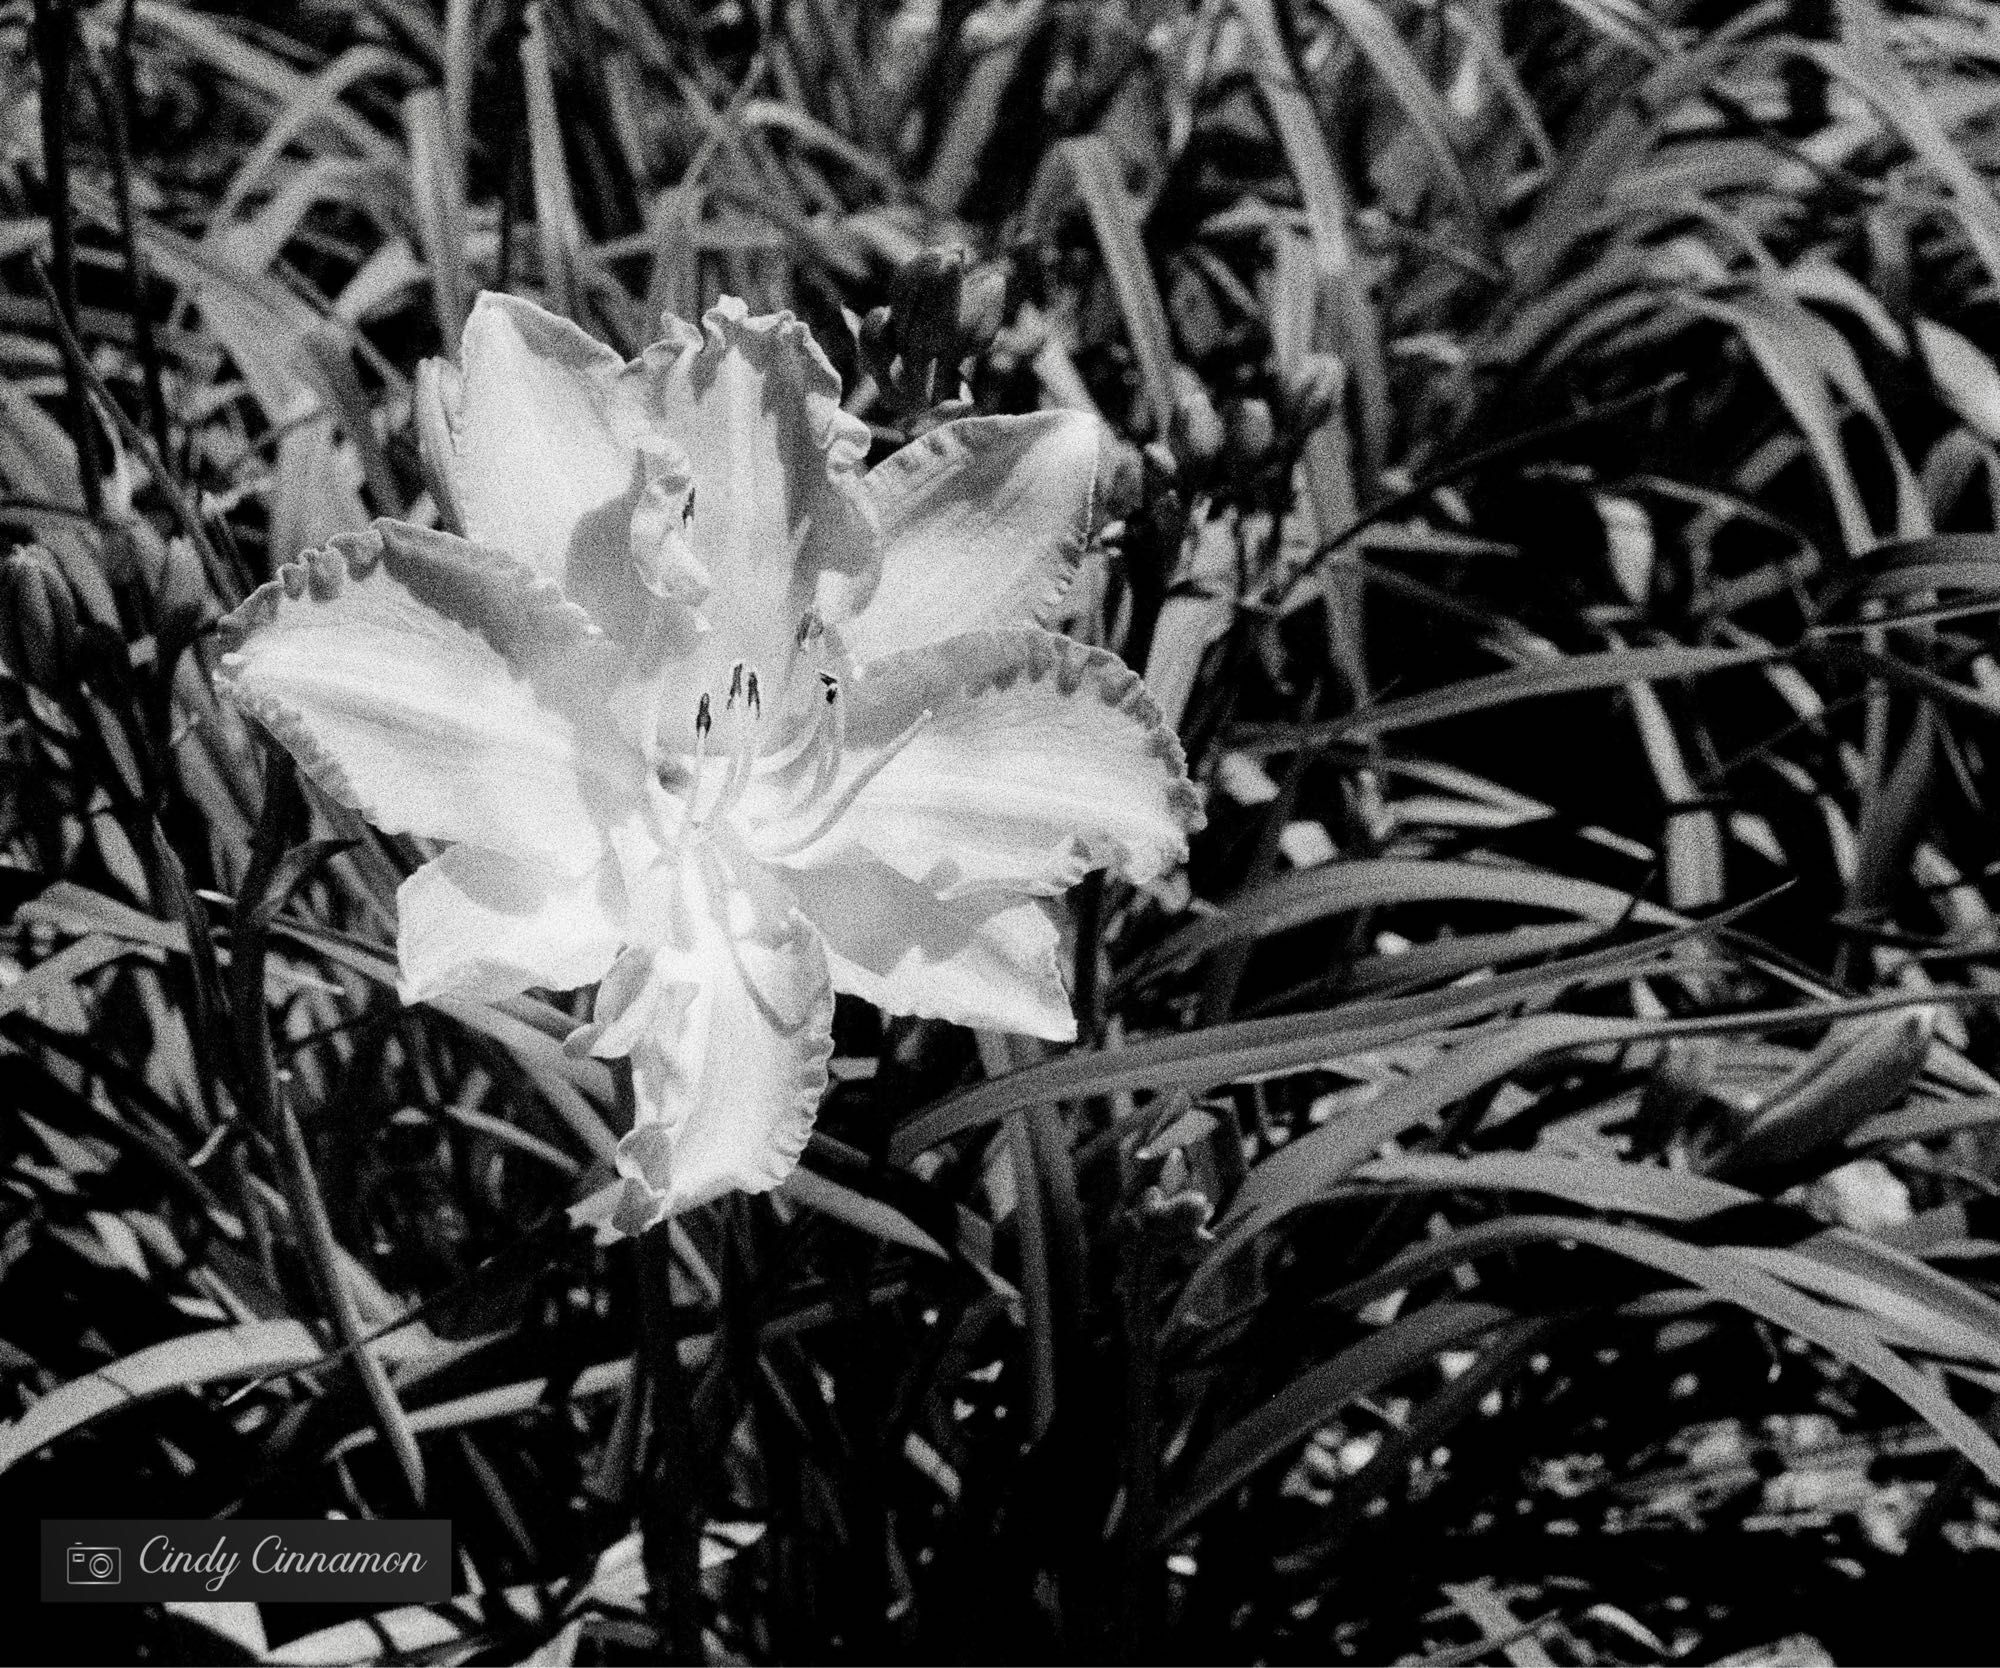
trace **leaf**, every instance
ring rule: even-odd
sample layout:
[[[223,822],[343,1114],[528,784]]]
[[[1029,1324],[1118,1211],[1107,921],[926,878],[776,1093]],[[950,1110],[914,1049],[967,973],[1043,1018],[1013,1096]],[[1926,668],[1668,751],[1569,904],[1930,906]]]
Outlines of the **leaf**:
[[[72,1430],[118,1408],[175,1389],[191,1388],[222,1378],[257,1378],[310,1366],[323,1359],[324,1351],[311,1331],[295,1320],[266,1320],[188,1334],[151,1346],[50,1391],[11,1424],[0,1426],[0,1472]],[[409,1354],[410,1341],[392,1333],[370,1347],[382,1354]]]
[[[1320,276],[1331,302],[1339,334],[1336,346],[1350,361],[1360,408],[1358,433],[1360,469],[1370,490],[1391,423],[1383,332],[1352,242],[1350,198],[1332,159],[1318,115],[1288,46],[1273,0],[1233,0],[1253,46],[1255,80],[1299,190]]]
[[[601,1061],[570,1056],[557,1040],[575,1027],[567,1015],[529,997],[514,998],[499,1006],[463,998],[440,995],[426,1004],[501,1045],[511,1054],[551,1106],[575,1132],[592,1158],[609,1164],[616,1156],[617,1137],[607,1125],[601,1109],[613,1103],[610,1073]],[[386,951],[321,925],[281,916],[270,924],[273,934],[305,946],[394,991],[397,984],[397,965]]]
[[[287,66],[281,59],[244,39],[221,20],[162,0],[144,0],[135,8],[139,22],[149,31],[170,38],[177,46],[208,63],[261,102],[283,108],[299,105],[311,106],[316,122],[326,128],[325,138],[347,146],[358,153],[385,162],[393,157],[393,144],[357,112],[336,101],[315,100],[312,79]],[[104,22],[94,18],[100,46],[108,50],[114,42]]]
[[[1083,203],[1102,253],[1106,272],[1121,311],[1144,388],[1155,434],[1163,436],[1174,409],[1173,351],[1167,319],[1141,237],[1138,212],[1127,189],[1118,157],[1103,136],[1093,134],[1061,141],[1047,152],[1027,215],[1030,224],[1052,229],[1056,194],[1072,192]]]
[[[273,867],[261,896],[253,900],[250,909],[243,910],[239,898],[239,931],[266,931],[277,914],[290,900],[293,894],[320,866],[359,842],[347,838],[309,839],[286,850]]]
[[[1991,359],[1965,337],[1932,319],[1918,318],[1914,330],[1926,364],[1941,397],[1974,432],[1989,440],[2000,440],[2000,372]]]
[[[1469,1038],[1441,1051],[1427,1066],[1350,1113],[1297,1138],[1257,1165],[1214,1225],[1213,1240],[1176,1299],[1172,1324],[1192,1321],[1202,1299],[1237,1253],[1285,1217],[1322,1197],[1394,1137],[1543,1054],[1584,1043],[1628,1040],[1635,1034],[1631,1023],[1568,1014],[1535,1016]]]
[[[788,1176],[780,1191],[802,1205],[843,1222],[867,1235],[941,1258],[949,1257],[944,1247],[901,1212],[886,1203],[873,1199],[801,1165]]]
[[[38,963],[0,991],[0,1017],[30,1007],[62,991],[73,994],[77,982],[90,973],[131,953],[131,945],[101,934],[93,934],[72,943]]]
[[[565,155],[561,115],[557,105],[546,27],[540,6],[528,7],[518,49],[523,91],[543,288],[555,310],[580,323],[586,322],[583,238]]]
[[[2000,1098],[1971,1096],[1942,1102],[1929,1101],[1868,1116],[1847,1132],[1843,1144],[1847,1156],[1854,1156],[1909,1142],[1930,1139],[1962,1130],[2000,1124]]]
[[[453,342],[464,323],[474,289],[466,265],[467,226],[462,143],[455,132],[443,88],[427,87],[408,92],[402,103],[402,120],[407,143],[410,193],[432,291],[434,313],[440,339]]]
[[[1143,673],[1145,684],[1160,711],[1163,726],[1178,730],[1207,649],[1226,634],[1236,611],[1238,552],[1232,520],[1210,508],[1192,516],[1183,546],[1180,569],[1160,608]]]
[[[255,1602],[235,1600],[167,1601],[163,1607],[167,1612],[211,1631],[252,1657],[260,1660],[268,1653],[269,1647],[259,1608]]]
[[[1787,1082],[1765,1102],[1756,1121],[1717,1167],[1717,1174],[1729,1179],[1750,1178],[1767,1185],[1801,1178],[1801,1164],[1841,1141],[1860,1120],[1894,1105],[1920,1073],[1930,1052],[1933,1026],[1929,1012],[1919,1011],[1837,1027]]]
[[[433,1608],[409,1606],[378,1612],[366,1618],[338,1623],[292,1640],[272,1650],[266,1660],[272,1664],[307,1665],[314,1668],[375,1663],[387,1656],[403,1660],[483,1637],[484,1630],[476,1614],[457,1606]],[[530,1604],[541,1597],[535,1588],[524,1588],[495,1596],[520,1598]]]
[[[1572,1159],[1544,1153],[1489,1153],[1460,1158],[1439,1154],[1392,1154],[1371,1161],[1354,1171],[1354,1180],[1432,1189],[1517,1191],[1542,1194],[1590,1209],[1642,1215],[1687,1225],[1724,1213],[1763,1209],[1774,1228],[1792,1227],[1792,1241],[1776,1246],[1732,1246],[1728,1249],[1807,1289],[1864,1310],[1900,1328],[1907,1337],[1943,1357],[2000,1362],[2000,1304],[1973,1286],[1936,1270],[1904,1251],[1843,1228],[1821,1228],[1783,1207],[1769,1207],[1756,1195],[1717,1179],[1645,1164]]]
[[[1357,1181],[1449,1190],[1486,1189],[1547,1194],[1590,1209],[1645,1215],[1680,1222],[1692,1222],[1719,1212],[1759,1204],[1759,1196],[1734,1186],[1693,1173],[1639,1163],[1591,1160],[1535,1153],[1484,1153],[1461,1157],[1442,1154],[1388,1154],[1365,1163],[1351,1173]]]
[[[1163,1514],[1159,1538],[1168,1541],[1185,1531],[1203,1511],[1268,1463],[1335,1418],[1343,1407],[1424,1364],[1445,1349],[1458,1347],[1517,1318],[1511,1309],[1471,1299],[1431,1303],[1348,1346],[1329,1360],[1301,1375],[1201,1448],[1185,1480],[1173,1494]]]
[[[1339,21],[1401,108],[1428,151],[1443,183],[1452,191],[1479,245],[1490,256],[1494,246],[1494,233],[1485,199],[1468,175],[1454,138],[1457,124],[1404,39],[1375,0],[1326,0],[1327,10]]]
[[[947,1097],[901,1124],[891,1141],[891,1160],[904,1163],[928,1147],[1019,1108],[1046,1102],[1135,1089],[1204,1088],[1257,1075],[1275,1075],[1376,1048],[1480,1017],[1533,996],[1600,976],[1620,977],[1644,967],[1678,944],[1708,929],[1705,923],[1691,923],[1674,930],[1553,963],[1425,994],[1225,1024],[1100,1051],[1083,1051],[1052,1059]],[[1676,1031],[1671,1024],[1619,1034],[1626,1040]],[[1751,1028],[1757,1021],[1733,1017],[1725,1023]]]
[[[974,50],[965,80],[943,118],[943,128],[924,185],[923,195],[936,212],[948,215],[957,213],[975,182],[988,145],[1001,120],[1020,61],[1045,20],[1046,8],[1035,0],[993,20]]]
[[[1728,59],[1745,51],[1739,31],[1749,19],[1719,28],[1692,51],[1666,57],[1615,101],[1605,100],[1596,123],[1570,151],[1512,242],[1515,291],[1530,296],[1542,295],[1571,259],[1578,244],[1592,233],[1607,194],[1648,152],[1662,127],[1680,106],[1720,74]]]
[[[1538,1627],[1545,1628],[1553,1618],[1544,1618],[1540,1624],[1521,1624],[1495,1589],[1492,1578],[1483,1577],[1474,1583],[1440,1583],[1440,1588],[1458,1611],[1478,1629],[1488,1653],[1496,1650],[1505,1655],[1513,1668],[1554,1668],[1554,1662],[1535,1637]]]
[[[504,1385],[406,1411],[407,1428],[418,1434],[519,1415],[544,1404],[552,1381],[546,1377]],[[628,1357],[583,1368],[567,1385],[566,1398],[572,1402],[611,1393],[630,1384],[632,1360]],[[380,1441],[380,1432],[371,1426],[354,1429],[329,1446],[328,1456],[344,1454]],[[704,1335],[681,1340],[682,1355],[698,1357],[687,1364],[696,1366],[708,1343]]]
[[[1376,736],[1547,696],[1698,677],[1740,666],[1770,662],[1777,652],[1767,648],[1675,648],[1627,649],[1564,657],[1453,684],[1438,690],[1383,704],[1316,725],[1246,727],[1235,739],[1242,750],[1259,753],[1328,746],[1348,736]]]
[[[1721,833],[1715,812],[1691,806],[1698,797],[1698,788],[1686,765],[1680,742],[1656,692],[1647,684],[1628,685],[1626,693],[1645,753],[1666,810],[1665,851],[1668,901],[1675,910],[1685,912],[1720,902],[1725,890]]]
[[[1888,43],[1883,22],[1870,0],[1841,0],[1838,9],[1843,37],[1840,42],[1790,41],[1791,49],[1806,54],[1832,75],[1848,83],[1867,100],[1884,126],[1905,141],[1946,186],[1961,229],[1995,282],[2000,284],[2000,208],[1986,179],[1947,134],[1928,97],[1901,67]]]
[[[185,928],[162,921],[120,901],[70,881],[57,881],[16,909],[16,921],[49,926],[73,935],[99,934],[184,955],[188,953]]]
[[[1989,1478],[2000,1482],[2000,1445],[1953,1402],[1940,1384],[1909,1365],[1850,1312],[1827,1306],[1773,1276],[1736,1246],[1704,1250],[1647,1230],[1606,1224],[1580,1217],[1519,1217],[1450,1231],[1399,1254],[1369,1276],[1332,1295],[1330,1301],[1350,1307],[1501,1249],[1532,1243],[1571,1241],[1603,1250],[1657,1270],[1755,1314],[1821,1346],[1875,1380],[1913,1409]]]
[[[1443,862],[1396,858],[1363,858],[1286,872],[1211,915],[1174,933],[1132,969],[1127,978],[1141,980],[1165,968],[1191,962],[1233,941],[1262,939],[1337,915],[1401,904],[1474,901],[1548,910],[1610,925],[1629,918],[1650,924],[1679,924],[1678,916],[1605,885],[1541,871],[1467,862]]]
[[[1833,401],[1820,350],[1828,345],[1823,339],[1808,340],[1799,325],[1797,304],[1783,310],[1765,290],[1728,301],[1685,293],[1676,297],[1679,306],[1733,327],[1758,364],[1805,441],[1832,503],[1844,544],[1850,553],[1864,550],[1877,543],[1875,529],[1844,449],[1839,413]]]

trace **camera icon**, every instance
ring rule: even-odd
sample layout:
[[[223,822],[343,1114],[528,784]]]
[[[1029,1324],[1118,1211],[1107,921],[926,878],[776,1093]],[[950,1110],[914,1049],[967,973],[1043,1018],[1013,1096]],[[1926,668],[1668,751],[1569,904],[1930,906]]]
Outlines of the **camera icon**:
[[[67,1551],[66,1574],[68,1585],[107,1586],[120,1584],[122,1577],[122,1549],[115,1547],[72,1545]]]

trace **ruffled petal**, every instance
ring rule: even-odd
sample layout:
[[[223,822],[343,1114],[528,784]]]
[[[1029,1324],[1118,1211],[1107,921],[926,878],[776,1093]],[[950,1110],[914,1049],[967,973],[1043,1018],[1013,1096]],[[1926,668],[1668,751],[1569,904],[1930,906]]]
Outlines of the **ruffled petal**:
[[[628,1157],[620,1151],[618,1176],[569,1208],[569,1217],[574,1226],[592,1228],[598,1245],[608,1245],[622,1238],[635,1237],[663,1220],[668,1210],[668,1198],[636,1175],[627,1174]]]
[[[439,498],[459,519],[465,536],[517,557],[586,608],[601,626],[626,640],[642,626],[647,602],[633,569],[629,542],[631,517],[644,485],[637,394],[621,356],[573,324],[522,298],[486,292],[477,299],[463,331],[460,370],[442,365],[419,381],[419,432],[426,463],[440,482]]]
[[[1050,901],[985,894],[946,903],[887,866],[871,863],[797,872],[790,879],[800,907],[825,937],[834,989],[868,1000],[887,1012],[941,1019],[964,1025],[1023,1033],[1057,1041],[1073,1041],[1078,1031],[1063,974],[1061,936]]]
[[[711,628],[686,660],[669,669],[662,692],[663,718],[678,746],[703,691],[720,707],[735,661],[759,672],[767,700],[784,687],[806,611],[815,607],[832,619],[857,609],[872,589],[880,558],[874,511],[861,479],[870,437],[865,424],[840,410],[838,378],[804,324],[787,314],[750,318],[741,302],[727,297],[706,315],[701,332],[669,320],[670,336],[643,359],[647,423],[675,444],[691,477],[691,494],[680,502],[694,566],[708,587],[700,611]]]
[[[447,994],[493,1000],[534,987],[567,990],[597,981],[608,971],[619,948],[624,895],[615,864],[606,862],[582,878],[478,847],[459,844],[417,870],[398,889],[399,990],[405,1003]]]
[[[1182,860],[1202,817],[1178,744],[1136,675],[1108,652],[1031,628],[968,634],[875,661],[852,689],[843,762],[832,789],[815,804],[774,816],[770,803],[749,801],[754,848],[764,860],[807,871],[877,859],[944,900],[995,891],[1047,896],[1062,893],[1094,868],[1104,867],[1141,884]]]
[[[643,761],[604,719],[603,693],[616,682],[621,656],[578,609],[518,564],[447,534],[380,521],[364,534],[344,535],[286,568],[223,621],[217,687],[263,723],[327,792],[384,830],[472,843],[581,876],[599,861],[605,827],[623,813],[645,781]]]
[[[691,1208],[733,1190],[760,1192],[776,1186],[796,1167],[828,1080],[834,996],[820,933],[795,909],[734,879],[709,855],[682,859],[675,937],[655,951],[629,951],[602,986],[593,1024],[576,1040],[597,1056],[630,1059],[638,1118],[619,1145],[619,1169],[627,1184],[615,1198],[600,1194],[572,1209],[573,1220],[596,1227],[601,1237],[632,1231],[620,1224]],[[649,1204],[630,1185],[642,1186]]]
[[[881,579],[866,607],[840,628],[845,646],[859,663],[970,631],[1046,623],[1077,570],[1089,534],[1102,428],[1094,418],[1073,411],[1022,416],[968,418],[942,425],[871,470],[866,484],[881,518],[883,544]]]

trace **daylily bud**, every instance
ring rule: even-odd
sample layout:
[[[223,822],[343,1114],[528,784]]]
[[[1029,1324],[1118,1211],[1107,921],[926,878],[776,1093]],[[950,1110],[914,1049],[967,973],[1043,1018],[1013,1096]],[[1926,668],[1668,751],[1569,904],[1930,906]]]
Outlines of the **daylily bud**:
[[[1097,476],[1097,508],[1100,521],[1118,520],[1129,516],[1144,499],[1144,469],[1139,452],[1128,443],[1117,438],[1107,425],[1100,429],[1101,434]]]
[[[1139,454],[1146,471],[1156,485],[1163,487],[1175,477],[1178,471],[1177,461],[1172,449],[1165,441],[1156,439],[1148,442]]]
[[[164,642],[179,647],[191,641],[221,612],[193,546],[185,538],[175,537],[168,542],[157,582],[158,633]]]
[[[935,392],[949,393],[956,382],[948,373],[960,361],[960,309],[967,258],[964,250],[955,247],[925,249],[903,265],[892,284],[890,302],[895,343],[911,397],[928,400]],[[945,371],[952,386],[938,390],[939,371]]]
[[[965,250],[952,246],[923,250],[904,264],[891,285],[890,306],[895,319],[899,346],[906,357],[943,358],[951,356],[959,330],[959,310],[967,262]]]
[[[1329,419],[1341,399],[1345,378],[1344,366],[1335,354],[1315,352],[1303,356],[1285,383],[1284,401],[1286,421],[1303,435],[1319,428]]]
[[[75,598],[57,561],[46,549],[32,545],[17,548],[0,566],[0,657],[20,680],[46,691],[60,691],[74,675],[78,621]]]
[[[1250,468],[1261,464],[1272,450],[1276,433],[1275,422],[1269,405],[1262,399],[1245,398],[1229,401],[1222,415],[1227,434],[1226,451],[1228,463],[1239,468]]]
[[[892,314],[887,306],[879,306],[870,310],[861,322],[860,335],[862,344],[869,354],[885,364],[895,355],[890,336]]]
[[[426,359],[418,365],[413,402],[413,411],[421,462],[444,524],[454,531],[463,532],[464,522],[456,490],[457,438],[462,400],[462,383],[457,368],[443,359]]]
[[[987,266],[968,272],[963,280],[958,316],[960,357],[984,353],[994,340],[1004,320],[1007,285],[1006,275],[999,267]]]
[[[1935,1020],[1931,1010],[1919,1008],[1900,1014],[1887,1014],[1835,1028],[1762,1106],[1752,1127],[1713,1169],[1720,1178],[1775,1185],[1831,1147],[1870,1114],[1896,1105],[1922,1069],[1930,1050]]]
[[[1194,383],[1181,388],[1168,424],[1168,443],[1184,470],[1198,474],[1206,472],[1221,454],[1227,438],[1225,427],[1205,389]]]

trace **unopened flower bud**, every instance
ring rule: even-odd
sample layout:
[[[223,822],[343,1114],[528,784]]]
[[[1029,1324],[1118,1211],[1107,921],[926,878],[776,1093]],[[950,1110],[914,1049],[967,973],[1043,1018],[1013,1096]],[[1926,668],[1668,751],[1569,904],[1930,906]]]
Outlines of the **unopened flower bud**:
[[[1345,373],[1341,360],[1332,353],[1314,352],[1303,356],[1286,381],[1284,398],[1286,421],[1302,434],[1308,434],[1322,426],[1337,408],[1344,387]]]
[[[1139,452],[1127,442],[1117,438],[1107,426],[1101,426],[1097,476],[1098,484],[1097,504],[1100,520],[1121,520],[1131,515],[1144,499],[1144,469]]]
[[[50,692],[63,690],[75,673],[78,619],[75,597],[58,561],[41,546],[20,546],[0,564],[0,654],[9,670],[26,683]]]
[[[1163,486],[1174,478],[1178,471],[1178,464],[1172,448],[1164,441],[1156,439],[1146,443],[1139,454],[1147,474],[1155,486]]]
[[[458,442],[463,387],[457,367],[442,359],[426,359],[418,365],[413,401],[414,419],[422,467],[445,526],[462,534],[465,525],[456,489]]]
[[[955,245],[922,250],[902,265],[891,285],[890,306],[896,321],[898,343],[905,354],[933,351],[938,357],[949,352],[956,338],[967,260],[966,252]]]
[[[1193,474],[1204,474],[1221,454],[1227,438],[1225,427],[1205,389],[1196,384],[1181,387],[1168,424],[1168,443],[1183,469]]]
[[[891,310],[885,306],[879,306],[870,310],[863,319],[860,328],[860,339],[865,350],[885,364],[894,354],[893,344],[890,339],[892,320]]]
[[[989,266],[969,271],[963,279],[958,312],[958,357],[984,353],[996,337],[1004,321],[1007,286],[1006,274],[999,267]]]
[[[892,284],[890,300],[895,350],[901,359],[907,394],[914,399],[927,400],[935,393],[949,393],[955,384],[938,389],[939,372],[956,366],[962,355],[959,347],[961,302],[967,257],[960,247],[926,249],[903,264]]]
[[[1274,446],[1276,434],[1275,421],[1269,404],[1260,398],[1243,398],[1228,402],[1222,415],[1227,437],[1225,451],[1228,462],[1237,468],[1252,468],[1264,462]]]
[[[160,637],[169,644],[182,645],[192,641],[220,612],[197,554],[187,539],[176,537],[168,542],[158,582],[157,599]]]

